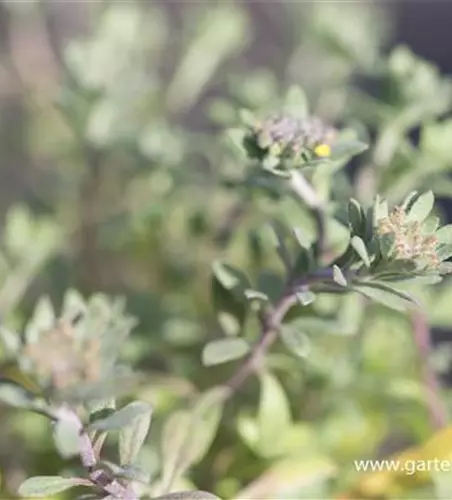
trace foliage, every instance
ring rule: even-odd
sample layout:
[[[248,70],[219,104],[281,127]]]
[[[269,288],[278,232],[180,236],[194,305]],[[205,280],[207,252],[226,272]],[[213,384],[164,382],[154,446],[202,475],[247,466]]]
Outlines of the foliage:
[[[449,363],[450,352],[429,350],[429,328],[451,328],[450,288],[452,229],[441,208],[442,198],[450,197],[452,158],[449,145],[452,83],[431,64],[404,47],[389,48],[388,18],[371,4],[298,3],[278,6],[277,17],[290,33],[277,66],[265,56],[264,69],[244,63],[263,39],[250,4],[234,2],[192,4],[93,2],[83,11],[92,28],[65,44],[59,39],[54,5],[31,1],[26,8],[12,3],[1,4],[11,29],[33,21],[48,38],[49,78],[30,75],[25,54],[0,55],[17,92],[23,130],[2,127],[2,136],[18,134],[37,183],[22,199],[8,203],[1,236],[0,268],[3,284],[0,293],[0,398],[2,410],[0,437],[7,453],[0,451],[1,491],[4,496],[92,499],[213,500],[217,498],[443,498],[450,489],[450,479],[430,473],[413,475],[359,473],[354,460],[396,455],[401,460],[449,459],[452,447],[448,422],[449,392],[437,384],[437,373]],[[12,141],[4,140],[4,157],[17,160]]]

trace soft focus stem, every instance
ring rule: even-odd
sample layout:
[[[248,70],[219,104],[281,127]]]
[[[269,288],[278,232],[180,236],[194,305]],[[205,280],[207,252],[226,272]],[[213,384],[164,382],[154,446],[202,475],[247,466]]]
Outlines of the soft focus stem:
[[[417,348],[422,375],[426,392],[426,399],[432,425],[435,430],[442,428],[446,425],[448,420],[446,408],[441,398],[440,391],[440,387],[436,375],[429,362],[430,354],[430,329],[424,312],[419,309],[417,309],[412,312],[411,318],[415,343]]]

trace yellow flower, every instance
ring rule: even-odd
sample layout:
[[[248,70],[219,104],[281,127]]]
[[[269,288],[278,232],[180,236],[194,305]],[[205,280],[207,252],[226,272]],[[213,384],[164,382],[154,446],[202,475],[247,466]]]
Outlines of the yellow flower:
[[[331,147],[327,144],[320,144],[316,146],[314,150],[315,155],[319,157],[329,157],[331,154]]]

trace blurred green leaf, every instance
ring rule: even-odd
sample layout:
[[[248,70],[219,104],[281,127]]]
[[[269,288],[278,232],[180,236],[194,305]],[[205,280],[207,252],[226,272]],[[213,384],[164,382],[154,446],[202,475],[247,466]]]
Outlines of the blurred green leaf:
[[[147,413],[138,414],[135,418],[133,418],[130,424],[120,430],[119,437],[119,456],[121,465],[134,464],[148,434],[151,423],[152,410],[149,406]]]
[[[133,425],[137,418],[147,415],[149,416],[153,409],[146,403],[139,401],[134,401],[103,419],[92,422],[89,426],[89,430],[100,430],[105,431],[123,429],[126,427]]]
[[[83,480],[76,478],[67,478],[59,476],[38,476],[36,477],[32,477],[24,481],[19,488],[18,492],[21,497],[29,497],[42,498],[57,494],[80,484],[84,484]]]
[[[435,234],[436,238],[437,238],[439,243],[446,244],[452,244],[452,224],[448,224],[450,225],[442,226]]]
[[[428,216],[432,210],[434,205],[434,195],[432,191],[428,191],[417,198],[411,206],[408,212],[407,216],[407,220],[412,221],[416,221],[423,222]]]
[[[366,267],[370,267],[371,261],[370,263],[370,258],[365,244],[363,240],[358,236],[353,236],[351,240],[351,244],[353,248],[361,259]]]
[[[81,451],[80,446],[79,426],[70,421],[60,420],[55,423],[53,431],[53,437],[56,448],[61,456],[67,459],[79,455]]]
[[[221,339],[210,342],[204,347],[202,355],[202,361],[205,366],[212,366],[228,362],[242,358],[249,352],[250,348],[247,342],[240,338],[227,338],[225,339]]]
[[[308,336],[303,332],[297,329],[290,325],[282,325],[280,332],[280,337],[283,343],[284,343],[288,350],[297,356],[303,358],[309,354],[311,346],[311,343]]]
[[[285,112],[294,116],[301,119],[307,117],[309,112],[309,108],[306,96],[303,90],[298,86],[292,85],[288,90],[285,96],[283,108]]]
[[[258,413],[259,433],[259,448],[262,455],[270,458],[275,450],[275,443],[277,443],[281,435],[288,431],[292,423],[289,402],[286,394],[283,388],[275,376],[269,373],[265,373],[260,376],[261,388]]]
[[[341,286],[346,287],[347,285],[347,281],[341,269],[336,265],[334,265],[333,268],[333,278],[335,282]]]

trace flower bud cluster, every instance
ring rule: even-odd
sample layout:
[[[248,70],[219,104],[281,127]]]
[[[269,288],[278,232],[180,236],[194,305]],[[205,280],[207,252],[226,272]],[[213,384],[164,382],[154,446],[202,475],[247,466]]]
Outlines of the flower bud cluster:
[[[302,153],[309,152],[317,157],[328,157],[331,153],[331,146],[336,136],[336,130],[331,127],[327,126],[317,117],[308,117],[303,119],[297,118],[287,114],[278,114],[280,115],[271,116],[262,121],[255,126],[253,131],[256,144],[260,150],[265,150],[272,156],[276,157],[285,156],[294,159],[299,159]]]
[[[435,235],[424,235],[421,223],[418,221],[407,220],[407,215],[405,211],[402,207],[395,207],[389,215],[379,220],[377,230],[379,235],[390,234],[394,235],[394,253],[396,258],[405,260],[420,261],[424,262],[428,268],[435,268],[439,265],[439,260],[437,252],[438,241]]]

